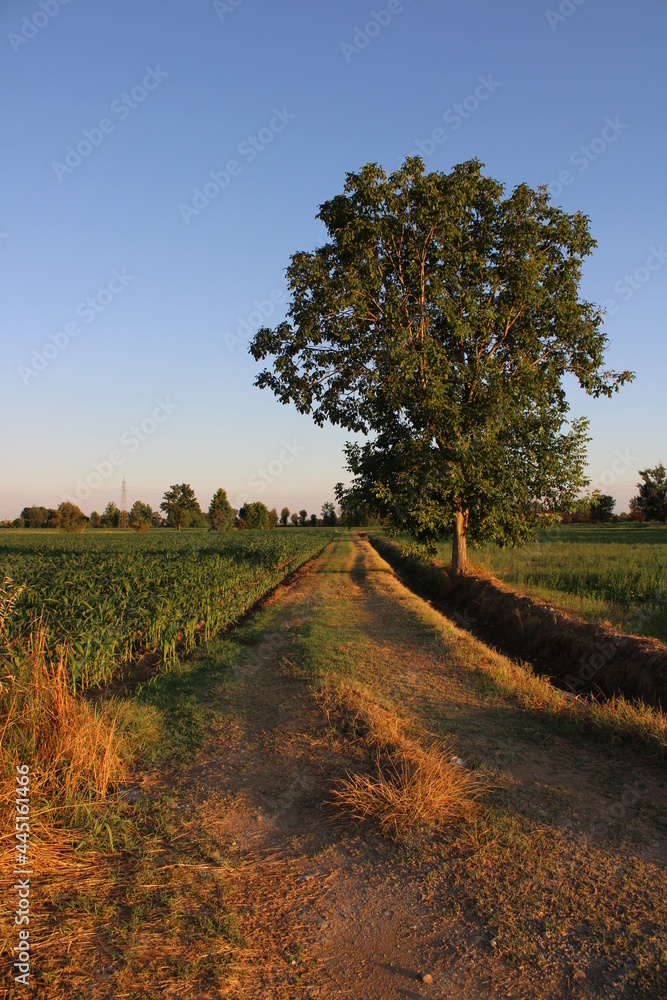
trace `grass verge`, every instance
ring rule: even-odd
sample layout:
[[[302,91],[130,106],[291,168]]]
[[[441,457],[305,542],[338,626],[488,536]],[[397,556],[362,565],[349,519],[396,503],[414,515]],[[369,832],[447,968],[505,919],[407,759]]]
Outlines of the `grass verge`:
[[[517,698],[524,707],[548,714],[556,724],[562,723],[565,732],[575,730],[592,733],[610,743],[633,743],[664,759],[667,752],[667,718],[661,708],[648,705],[638,698],[630,699],[615,693],[599,698],[574,694],[555,686],[549,678],[535,675],[532,663],[515,662],[502,655],[481,658],[476,670],[487,677],[501,693]],[[497,644],[503,648],[507,645],[506,638],[509,628],[519,633],[513,652],[522,651],[527,660],[533,644],[541,635],[548,651],[553,632],[563,631],[553,661],[547,657],[552,666],[557,656],[563,657],[562,670],[576,670],[579,656],[571,622],[566,626],[554,612],[543,604],[544,614],[530,624],[531,640],[527,640],[528,623],[525,610],[522,618],[513,613],[517,601],[539,609],[540,602],[503,592],[485,617],[483,604],[466,590],[457,604],[452,601],[454,590],[444,568],[434,563],[405,554],[399,545],[377,536],[370,536],[369,540],[379,554],[397,569],[403,582],[417,593],[433,600],[434,606],[454,615],[465,627],[476,627],[483,619],[485,636],[496,636],[493,623],[498,623]],[[606,649],[604,636],[587,636],[585,647],[590,657],[592,650]],[[667,653],[657,640],[637,640],[658,647],[658,654],[667,661]],[[626,646],[618,642],[613,647],[613,657],[620,658]],[[657,672],[662,670],[662,658],[657,666],[647,653],[647,663]],[[462,586],[475,588],[476,580],[464,581]],[[552,621],[540,630],[540,622],[545,616]],[[582,623],[588,629],[601,629],[597,626]],[[633,642],[632,637],[623,637],[625,642]]]

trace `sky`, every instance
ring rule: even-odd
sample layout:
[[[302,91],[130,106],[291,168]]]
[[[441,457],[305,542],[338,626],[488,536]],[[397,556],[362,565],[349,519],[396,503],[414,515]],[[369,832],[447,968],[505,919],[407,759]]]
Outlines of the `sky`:
[[[3,429],[0,516],[14,518],[25,504],[53,505],[74,498],[86,513],[119,499],[124,477],[130,503],[139,498],[156,506],[171,483],[190,482],[204,510],[220,485],[236,507],[246,499],[315,512],[333,496],[333,484],[348,480],[342,449],[349,433],[314,422],[252,385],[259,369],[246,348],[259,325],[274,325],[286,315],[285,271],[291,254],[321,245],[326,233],[316,217],[319,204],[342,191],[346,174],[373,160],[390,172],[417,151],[429,170],[445,171],[474,156],[509,192],[517,183],[547,184],[556,205],[587,213],[598,246],[585,265],[580,294],[607,307],[608,367],[636,371],[636,380],[611,399],[593,400],[568,382],[572,414],[591,418],[588,475],[625,510],[640,470],[665,460],[665,297],[667,290],[666,91],[663,78],[667,7],[661,0],[543,0],[395,0],[322,2],[247,0],[4,0],[0,13],[0,109],[4,164],[0,177],[0,411]]]

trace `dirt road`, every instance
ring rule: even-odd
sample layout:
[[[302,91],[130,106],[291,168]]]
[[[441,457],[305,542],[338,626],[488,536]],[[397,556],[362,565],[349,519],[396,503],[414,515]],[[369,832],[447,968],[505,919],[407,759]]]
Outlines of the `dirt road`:
[[[664,883],[665,840],[664,783],[653,763],[559,734],[540,711],[528,712],[493,688],[493,654],[405,589],[365,539],[346,535],[277,594],[259,617],[257,640],[238,667],[222,730],[204,748],[180,784],[208,833],[225,846],[237,867],[230,898],[239,916],[250,960],[229,996],[394,998],[399,997],[654,997],[664,975],[665,942],[654,906],[657,886]],[[313,689],[335,682],[360,685],[404,718],[416,732],[451,741],[452,752],[485,774],[491,786],[474,829],[429,831],[395,842],[372,830],[356,828],[329,804],[332,783],[355,764],[353,748],[328,726],[312,695]]]
[[[587,732],[545,685],[474,639],[405,588],[363,537],[341,532],[323,554],[300,571],[231,635],[201,647],[173,673],[161,675],[127,702],[158,726],[158,757],[91,820],[92,853],[64,830],[36,884],[40,907],[34,931],[36,980],[30,996],[173,1000],[182,997],[275,1000],[317,997],[386,1000],[402,997],[630,1000],[667,998],[666,776],[655,758]],[[354,821],[332,803],[332,788],[344,774],[373,766],[362,744],[322,708],[318,693],[348,687],[391,712],[421,746],[435,746],[482,779],[486,788],[467,822],[418,829],[396,839]]]

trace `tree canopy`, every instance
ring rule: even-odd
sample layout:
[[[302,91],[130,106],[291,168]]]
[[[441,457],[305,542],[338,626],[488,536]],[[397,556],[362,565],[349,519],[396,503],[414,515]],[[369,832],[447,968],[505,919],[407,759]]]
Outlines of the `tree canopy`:
[[[239,511],[239,519],[244,522],[246,528],[251,529],[267,529],[269,526],[269,511],[265,504],[260,501],[244,504]]]
[[[45,507],[41,506],[32,506],[28,507],[24,507],[19,516],[23,521],[26,528],[39,528],[45,526],[49,518],[49,513]]]
[[[120,511],[116,504],[110,500],[100,518],[100,525],[106,527],[118,527],[120,522]]]
[[[74,533],[82,530],[88,519],[78,506],[68,501],[64,501],[57,508],[53,519],[56,526],[62,530],[69,533]]]
[[[323,525],[328,526],[335,526],[337,522],[337,517],[335,509],[335,505],[331,502],[327,502],[323,504],[321,511]]]
[[[632,513],[647,521],[657,521],[664,524],[667,520],[667,471],[661,462],[657,467],[638,471],[643,482],[637,484],[640,493],[630,500],[630,509]]]
[[[236,513],[229,502],[226,491],[222,488],[219,488],[214,495],[209,506],[208,514],[212,530],[225,530],[233,527]]]
[[[176,527],[180,531],[182,527],[193,525],[198,526],[204,519],[198,502],[191,486],[186,483],[172,485],[164,496],[159,508],[167,514],[167,525]]]
[[[613,496],[601,493],[599,490],[594,490],[590,499],[590,519],[594,522],[607,522],[611,520],[616,502]]]
[[[129,514],[129,518],[128,522],[130,527],[141,532],[149,530],[154,523],[154,513],[150,505],[138,500],[134,502]]]
[[[477,159],[456,166],[450,173],[427,173],[416,156],[389,177],[376,163],[348,175],[344,192],[320,206],[318,218],[324,222],[330,240],[314,251],[294,253],[287,271],[291,299],[287,319],[273,329],[261,328],[249,346],[255,360],[274,359],[255,381],[321,424],[327,420],[368,436],[366,442],[346,445],[348,467],[354,478],[348,508],[380,511],[390,525],[429,545],[453,530],[453,573],[466,572],[466,537],[491,538],[502,544],[530,537],[540,512],[556,512],[573,500],[587,482],[584,472],[587,420],[570,418],[563,380],[569,373],[591,396],[609,396],[633,374],[604,370],[605,337],[599,308],[578,295],[582,264],[595,246],[586,215],[566,213],[551,204],[547,191],[520,184],[505,198],[502,184],[484,175]]]

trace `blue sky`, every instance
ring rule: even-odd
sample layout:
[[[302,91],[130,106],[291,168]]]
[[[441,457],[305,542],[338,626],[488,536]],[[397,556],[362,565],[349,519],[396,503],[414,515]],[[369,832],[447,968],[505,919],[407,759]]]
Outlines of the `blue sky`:
[[[142,0],[141,4],[108,0],[4,0],[0,14],[1,125],[4,149],[0,202],[2,480],[0,484],[0,516],[14,517],[25,503],[55,505],[66,495],[77,497],[86,513],[120,497],[121,478],[127,478],[129,497],[157,504],[169,483],[189,481],[205,509],[215,488],[225,486],[233,503],[244,497],[317,511],[345,472],[341,448],[348,435],[336,427],[321,428],[252,386],[257,369],[244,342],[264,314],[271,325],[284,316],[284,270],[292,253],[321,243],[325,233],[315,217],[319,203],[341,191],[346,173],[374,160],[392,171],[421,143],[427,169],[445,170],[476,155],[487,173],[507,185],[549,183],[557,204],[588,213],[598,248],[586,265],[582,293],[608,306],[609,366],[636,370],[637,380],[611,400],[594,401],[572,388],[572,413],[590,416],[589,476],[625,508],[640,469],[667,460],[663,414],[667,227],[664,59],[667,7],[656,0],[631,7],[620,0],[529,0],[444,3],[440,0],[339,0],[334,4],[256,0]]]

